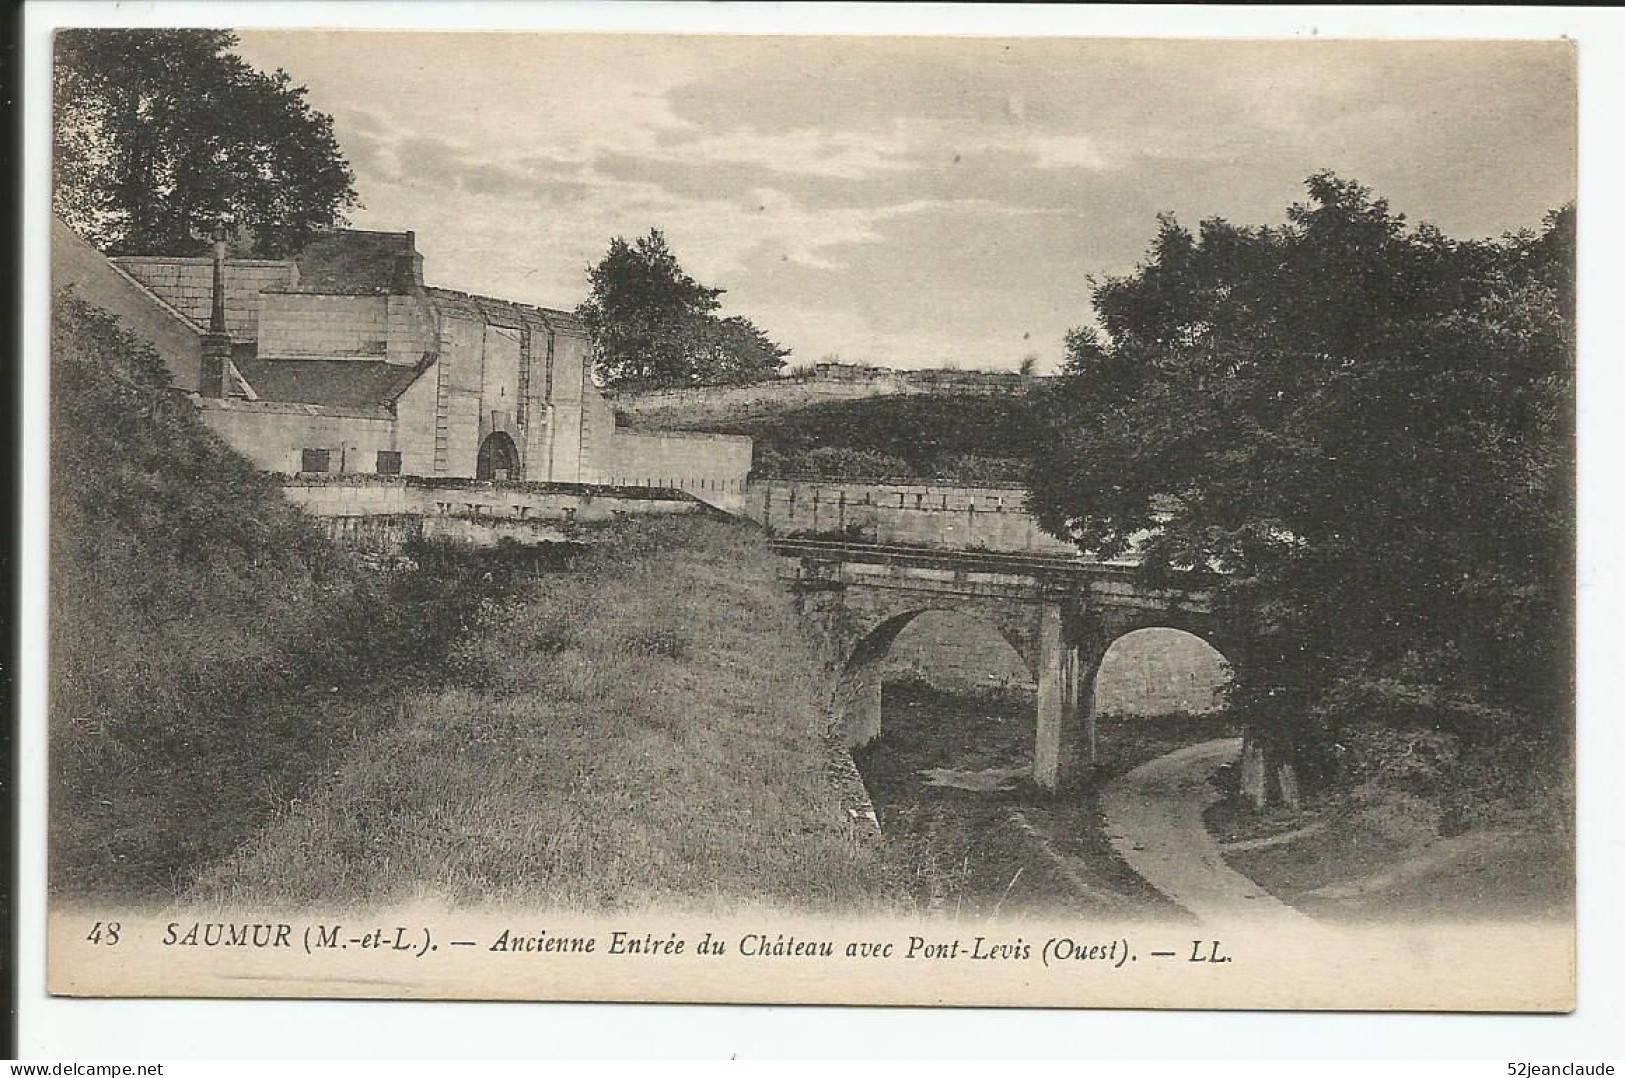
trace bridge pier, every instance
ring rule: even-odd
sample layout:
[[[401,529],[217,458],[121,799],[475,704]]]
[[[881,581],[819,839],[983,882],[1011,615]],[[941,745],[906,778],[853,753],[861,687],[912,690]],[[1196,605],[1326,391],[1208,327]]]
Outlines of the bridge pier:
[[[1080,719],[1087,745],[1088,762],[1095,763],[1094,713],[1087,690],[1094,671],[1084,671],[1080,648],[1066,636],[1062,606],[1046,603],[1039,610],[1036,729],[1034,747],[1033,778],[1038,785],[1051,790],[1058,788],[1069,776],[1066,772],[1077,756],[1075,740],[1079,733]]]

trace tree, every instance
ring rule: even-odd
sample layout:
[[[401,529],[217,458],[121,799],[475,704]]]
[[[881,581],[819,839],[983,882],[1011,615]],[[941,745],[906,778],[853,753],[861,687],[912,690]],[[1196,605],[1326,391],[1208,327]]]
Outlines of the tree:
[[[1045,437],[1029,474],[1033,507],[1046,527],[1096,554],[1117,554],[1146,532],[1144,572],[1158,578],[1180,569],[1209,576],[1219,613],[1244,628],[1253,645],[1238,667],[1232,698],[1261,751],[1314,773],[1340,716],[1354,711],[1478,732],[1514,725],[1552,741],[1572,699],[1569,608],[1573,548],[1573,209],[1549,214],[1544,230],[1486,242],[1454,241],[1427,225],[1412,228],[1365,188],[1323,172],[1308,180],[1309,202],[1289,208],[1285,225],[1251,229],[1209,219],[1194,233],[1164,217],[1146,260],[1132,275],[1101,282],[1093,294],[1101,330],[1073,330],[1060,383],[1037,399]]]
[[[352,174],[333,135],[331,118],[313,109],[285,72],[259,73],[231,51],[238,41],[233,33],[218,30],[63,29],[57,33],[54,75],[53,208],[58,215],[108,253],[192,254],[205,248],[207,230],[221,217],[230,217],[248,239],[249,254],[278,258],[298,249],[318,230],[345,223],[344,212],[358,205]]]
[[[604,385],[651,388],[707,383],[755,381],[776,376],[790,353],[773,342],[747,318],[716,316],[724,290],[699,284],[682,269],[660,230],[654,229],[631,244],[622,237],[614,238],[604,259],[588,270],[592,294],[577,310],[592,335],[596,371]]]
[[[703,320],[697,328],[694,343],[694,365],[698,380],[709,383],[747,383],[777,376],[790,354],[789,350],[779,346],[748,319],[733,316],[728,318]]]

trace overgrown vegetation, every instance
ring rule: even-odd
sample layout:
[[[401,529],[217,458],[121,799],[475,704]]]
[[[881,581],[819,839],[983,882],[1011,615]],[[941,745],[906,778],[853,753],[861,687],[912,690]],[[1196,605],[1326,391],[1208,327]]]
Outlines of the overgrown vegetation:
[[[748,531],[706,519],[651,519],[619,527],[600,548],[412,549],[410,570],[379,575],[329,545],[275,487],[204,428],[155,355],[104,314],[63,292],[53,318],[52,725],[52,886],[63,896],[161,900],[185,893],[261,902],[387,900],[438,890],[460,902],[516,897],[596,910],[658,901],[715,906],[760,900],[848,908],[886,901],[869,851],[855,842],[828,776],[821,669],[784,600],[771,559]]]
[[[388,585],[330,546],[269,481],[204,429],[152,350],[123,333],[112,318],[66,293],[59,294],[53,320],[51,593],[52,883],[60,892],[135,895],[172,891],[199,865],[224,854],[302,789],[353,736],[375,731],[390,720],[376,687],[407,676],[442,650],[478,601],[485,568],[406,574]]]
[[[769,416],[714,425],[717,430],[748,435],[757,440],[754,472],[760,476],[815,475],[831,478],[926,477],[996,485],[1020,485],[1025,481],[1026,459],[1034,451],[1037,432],[1025,397],[1000,395],[888,396],[821,403]]]
[[[254,903],[380,903],[431,893],[456,903],[503,901],[593,911],[658,905],[728,912],[752,905],[851,911],[887,904],[873,849],[856,838],[827,776],[825,688],[815,657],[781,591],[770,556],[746,528],[686,516],[627,522],[565,572],[518,584],[505,598],[485,604],[467,638],[453,651],[444,682],[406,696],[391,737],[360,740],[319,790],[201,881],[197,897]]]
[[[1104,332],[1074,331],[1065,376],[1039,399],[1030,485],[1042,522],[1093,552],[1112,556],[1149,528],[1145,572],[1218,567],[1216,610],[1251,641],[1231,701],[1248,719],[1254,745],[1313,781],[1393,764],[1398,741],[1359,732],[1367,726],[1445,736],[1461,755],[1437,766],[1461,778],[1468,758],[1483,760],[1485,793],[1545,773],[1565,790],[1572,731],[1574,208],[1552,212],[1543,229],[1488,241],[1456,241],[1427,226],[1412,227],[1360,185],[1321,173],[1282,225],[1248,229],[1215,218],[1193,232],[1165,218],[1145,262],[1133,275],[1102,281],[1093,298]]]

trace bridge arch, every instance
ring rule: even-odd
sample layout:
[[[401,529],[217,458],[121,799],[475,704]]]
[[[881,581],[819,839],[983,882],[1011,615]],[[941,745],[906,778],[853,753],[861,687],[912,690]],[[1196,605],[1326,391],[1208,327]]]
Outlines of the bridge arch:
[[[1198,713],[1215,709],[1222,700],[1222,691],[1234,669],[1230,658],[1213,640],[1189,627],[1149,623],[1114,635],[1102,650],[1094,674],[1090,705],[1095,713],[1164,714],[1179,711]]]
[[[1092,767],[1100,763],[1099,713],[1112,710],[1110,685],[1112,653],[1120,645],[1131,646],[1140,634],[1158,631],[1174,635],[1187,644],[1194,642],[1218,664],[1222,664],[1225,684],[1244,659],[1241,642],[1205,613],[1165,609],[1084,619],[1086,623],[1073,627],[1070,652],[1076,673],[1072,710],[1079,722],[1064,721],[1057,740],[1058,772],[1081,766]],[[1103,700],[1101,690],[1101,672],[1108,676],[1108,692]]]
[[[770,540],[775,551],[795,563],[790,573],[799,612],[815,620],[831,672],[838,671],[833,726],[852,747],[879,736],[880,687],[878,663],[904,627],[924,610],[943,604],[995,623],[1032,670],[1036,696],[1033,775],[1036,784],[1056,790],[1098,762],[1094,701],[1096,678],[1102,658],[1119,638],[1144,628],[1171,628],[1191,633],[1215,648],[1234,670],[1247,669],[1247,631],[1213,610],[1211,589],[1200,584],[1146,583],[1128,567],[1040,553],[1015,554],[921,548],[850,541],[783,538]]]
[[[912,626],[924,626],[922,619],[942,615],[971,622],[996,635],[1004,644],[1028,677],[1036,677],[1035,663],[1021,639],[1015,639],[996,619],[976,610],[950,605],[921,605],[902,610],[884,618],[859,637],[842,667],[836,689],[835,712],[837,730],[848,748],[867,744],[880,736],[885,679],[897,640]]]

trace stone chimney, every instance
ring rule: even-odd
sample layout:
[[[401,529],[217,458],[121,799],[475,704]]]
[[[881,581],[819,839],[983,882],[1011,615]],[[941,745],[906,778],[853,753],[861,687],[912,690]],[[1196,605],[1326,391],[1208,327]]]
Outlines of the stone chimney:
[[[410,291],[423,286],[423,258],[415,246],[415,230],[405,232],[407,252],[397,257],[397,286],[404,291]]]
[[[205,398],[219,399],[229,396],[232,387],[231,368],[231,341],[226,322],[225,279],[225,267],[228,230],[223,220],[216,225],[212,234],[213,248],[213,267],[211,311],[209,327],[202,340],[202,360],[199,383],[199,394]]]

